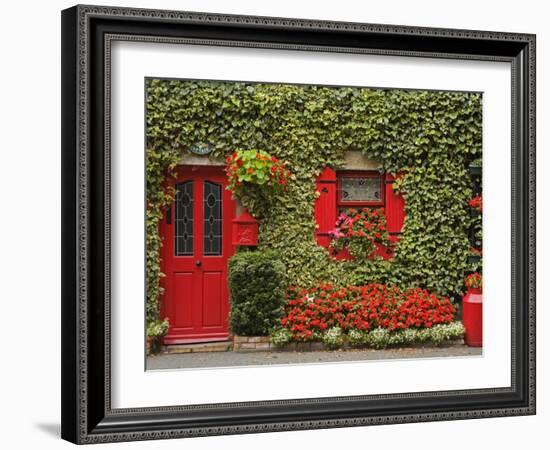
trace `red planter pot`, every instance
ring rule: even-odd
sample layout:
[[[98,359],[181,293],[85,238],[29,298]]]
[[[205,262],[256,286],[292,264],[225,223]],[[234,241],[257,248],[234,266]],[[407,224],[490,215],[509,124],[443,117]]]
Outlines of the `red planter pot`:
[[[465,338],[464,338],[466,345],[473,347],[482,347],[482,291],[478,288],[468,288],[467,292],[462,299],[463,305],[462,321],[465,329]]]

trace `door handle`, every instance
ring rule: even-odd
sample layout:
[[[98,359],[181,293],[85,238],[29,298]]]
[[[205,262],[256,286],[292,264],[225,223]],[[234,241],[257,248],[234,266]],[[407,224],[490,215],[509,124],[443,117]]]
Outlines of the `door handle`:
[[[202,262],[199,260],[198,259],[195,263],[196,266],[199,267],[201,266]]]

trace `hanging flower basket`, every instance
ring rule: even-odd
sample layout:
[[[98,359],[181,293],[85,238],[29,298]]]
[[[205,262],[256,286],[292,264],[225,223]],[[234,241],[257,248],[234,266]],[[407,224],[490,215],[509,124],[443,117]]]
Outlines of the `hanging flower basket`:
[[[228,178],[228,184],[227,189],[234,193],[238,198],[244,192],[254,189],[267,196],[281,192],[285,190],[291,174],[282,161],[262,150],[237,150],[226,159],[226,171]]]

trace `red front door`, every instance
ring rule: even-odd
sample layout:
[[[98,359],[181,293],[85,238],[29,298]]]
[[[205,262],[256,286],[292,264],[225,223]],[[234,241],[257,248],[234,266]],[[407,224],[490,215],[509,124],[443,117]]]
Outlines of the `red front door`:
[[[164,277],[163,314],[169,318],[170,328],[164,339],[164,344],[199,342],[223,340],[228,337],[228,323],[229,301],[227,282],[227,262],[234,250],[231,241],[231,226],[235,211],[235,204],[226,188],[226,177],[222,168],[181,166],[177,170],[178,176],[173,182],[175,197],[160,227],[163,244],[161,255]]]

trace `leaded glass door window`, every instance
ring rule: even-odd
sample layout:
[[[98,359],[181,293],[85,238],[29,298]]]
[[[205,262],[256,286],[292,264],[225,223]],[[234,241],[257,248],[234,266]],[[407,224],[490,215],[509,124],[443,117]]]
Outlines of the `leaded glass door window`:
[[[175,224],[174,241],[175,256],[186,256],[193,255],[194,235],[194,197],[193,193],[194,189],[194,184],[192,180],[181,183],[175,185],[175,194],[174,205],[175,215],[174,220]]]
[[[222,249],[222,189],[221,185],[210,181],[205,181],[203,188],[203,254],[206,256],[221,255]]]

